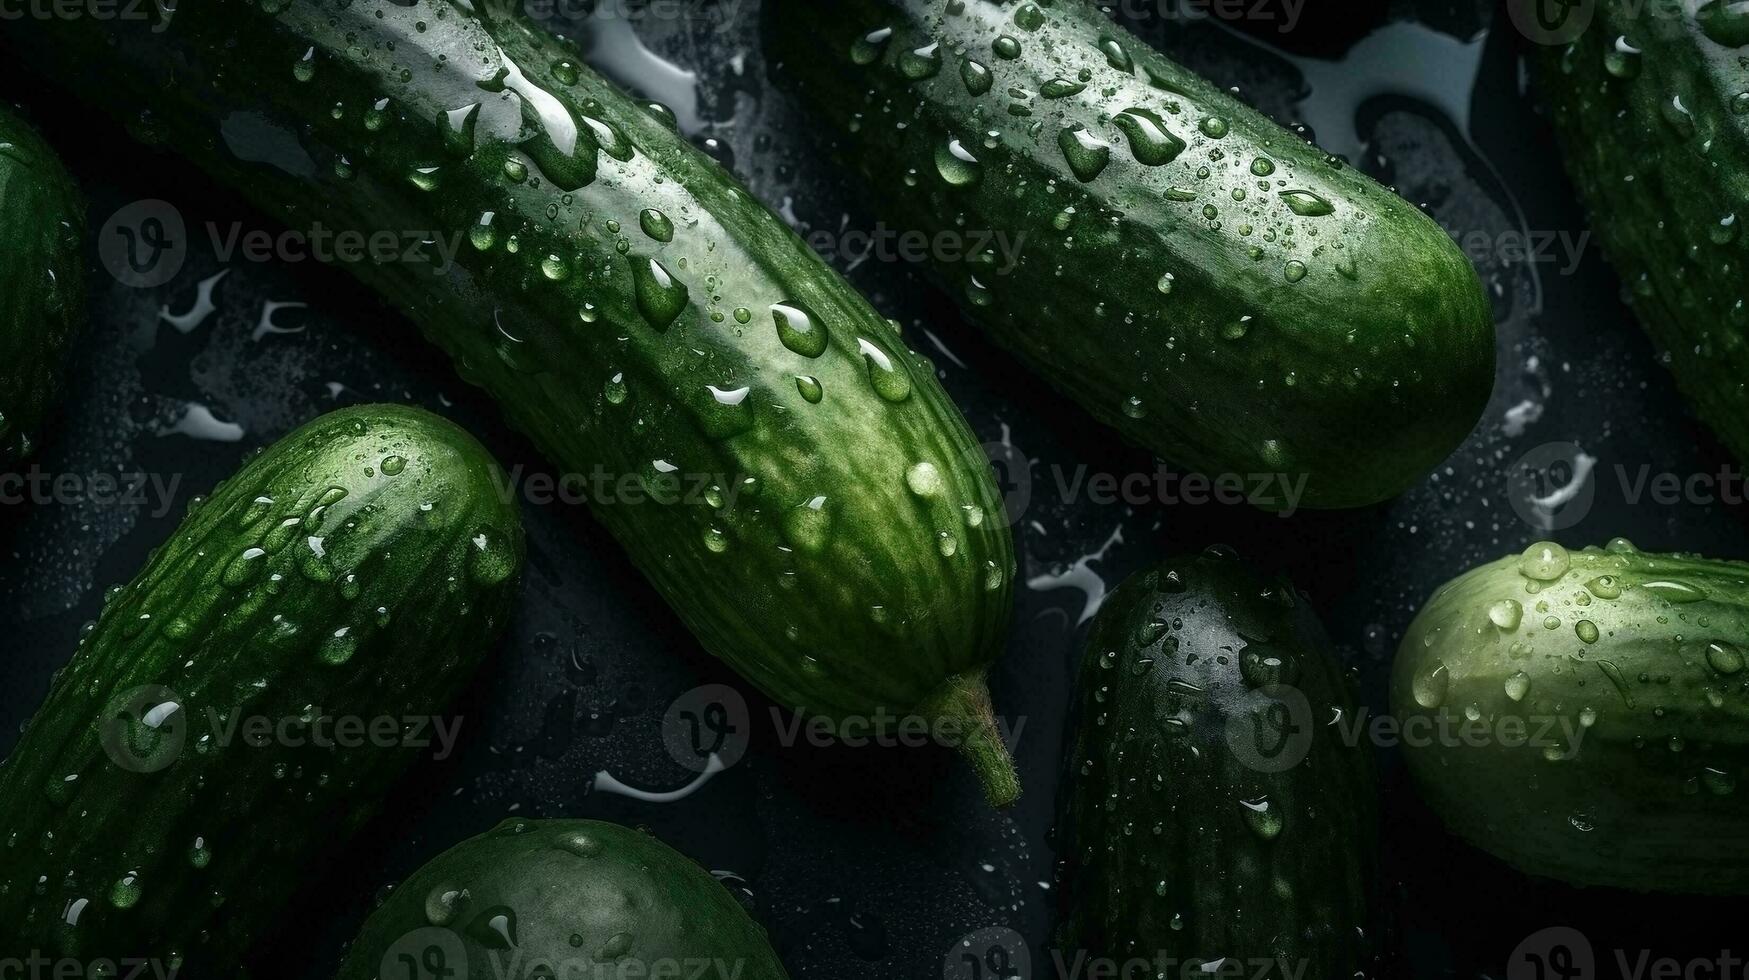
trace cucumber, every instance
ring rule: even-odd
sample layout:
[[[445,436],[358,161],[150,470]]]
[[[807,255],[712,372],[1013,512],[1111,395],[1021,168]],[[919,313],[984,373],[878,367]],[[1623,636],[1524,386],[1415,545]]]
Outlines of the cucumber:
[[[692,977],[707,980],[783,980],[786,974],[761,929],[711,873],[647,833],[593,820],[511,820],[436,857],[396,888],[368,920],[339,971],[340,980],[422,980],[435,977]]]
[[[1082,962],[1088,976],[1102,963],[1160,959],[1160,976],[1233,970],[1223,959],[1244,963],[1243,976],[1335,978],[1356,975],[1371,962],[1370,904],[1377,850],[1376,791],[1369,754],[1342,733],[1356,715],[1347,680],[1317,616],[1287,582],[1262,575],[1223,547],[1133,575],[1106,600],[1090,631],[1077,680],[1076,706],[1057,831],[1062,919],[1056,942],[1064,964]]]
[[[1744,341],[1749,305],[1742,283],[1746,253],[1742,222],[1749,219],[1749,56],[1749,21],[1739,4],[1723,1],[1604,0],[1575,10],[1571,22],[1577,26],[1581,10],[1590,22],[1569,45],[1539,48],[1537,78],[1571,178],[1594,223],[1601,246],[1624,282],[1623,294],[1655,342],[1692,407],[1739,459],[1749,461],[1749,392],[1742,381],[1749,370],[1749,350]]]
[[[147,962],[201,976],[233,975],[243,949],[272,923],[312,864],[361,825],[406,764],[448,735],[426,722],[402,723],[441,711],[481,662],[512,611],[524,551],[519,516],[496,486],[505,478],[481,446],[454,425],[416,408],[373,406],[330,412],[254,457],[196,507],[129,585],[116,588],[0,771],[0,948],[22,955],[25,950],[112,966]]]
[[[84,271],[81,255],[85,208],[75,186],[54,153],[30,128],[0,106],[0,467],[30,454],[57,396],[67,351],[84,321]]]
[[[1441,228],[1411,205],[1152,50],[1089,3],[974,0],[772,0],[763,11],[767,54],[778,80],[790,84],[832,127],[841,157],[868,178],[884,220],[899,227],[998,242],[966,262],[936,261],[931,267],[973,320],[1041,376],[1136,444],[1208,474],[1304,474],[1306,506],[1329,508],[1369,505],[1404,490],[1455,449],[1470,431],[1491,394],[1495,361],[1491,309],[1472,266]]]
[[[674,130],[671,115],[618,91],[579,63],[576,49],[512,13],[441,0],[250,2],[217,0],[195,17],[171,17],[158,32],[85,21],[35,25],[12,51],[125,117],[149,105],[157,136],[291,224],[340,232],[411,232],[460,245],[454,264],[398,261],[352,265],[353,271],[407,312],[565,473],[587,479],[595,513],[705,646],[779,702],[825,717],[918,713],[981,723],[968,749],[993,799],[1010,801],[1019,789],[989,713],[983,678],[1006,633],[1013,573],[1012,543],[987,459],[925,360],[781,221]]]
[[[1471,570],[1439,589],[1407,630],[1391,676],[1391,705],[1404,731],[1404,755],[1426,801],[1455,833],[1526,872],[1578,884],[1700,894],[1749,893],[1749,794],[1738,787],[1749,780],[1749,672],[1744,671],[1744,637],[1749,634],[1749,564],[1642,552],[1618,538],[1606,548],[1569,552],[1551,541]]]

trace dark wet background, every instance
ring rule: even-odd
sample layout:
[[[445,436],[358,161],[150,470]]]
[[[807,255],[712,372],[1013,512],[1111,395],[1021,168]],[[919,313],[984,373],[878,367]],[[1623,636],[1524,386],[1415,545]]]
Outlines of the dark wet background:
[[[1122,507],[1061,499],[1055,474],[1153,472],[1152,460],[1103,433],[983,340],[910,266],[832,258],[931,357],[982,440],[1010,443],[1033,462],[1031,503],[1016,527],[1022,577],[1009,652],[992,677],[998,712],[1026,722],[1017,750],[1028,795],[1010,813],[989,812],[965,770],[943,751],[786,749],[760,724],[747,758],[674,804],[590,790],[599,770],[633,786],[668,791],[693,779],[662,747],[661,718],[674,698],[705,682],[736,685],[762,719],[771,705],[703,654],[580,507],[526,507],[531,550],[523,613],[469,698],[457,757],[418,766],[365,837],[299,883],[300,899],[254,962],[260,976],[326,977],[378,893],[434,854],[508,816],[587,816],[646,826],[724,877],[761,917],[796,980],[941,977],[945,954],[965,934],[991,926],[1018,929],[1035,949],[1035,978],[1052,974],[1042,953],[1055,915],[1049,828],[1079,624],[1107,586],[1163,555],[1223,541],[1286,571],[1313,599],[1358,669],[1371,710],[1380,711],[1393,646],[1423,598],[1458,571],[1545,537],[1515,509],[1506,474],[1528,452],[1539,466],[1583,452],[1597,461],[1586,516],[1552,536],[1574,547],[1626,534],[1644,548],[1749,557],[1740,507],[1631,499],[1639,473],[1732,474],[1735,465],[1686,411],[1652,347],[1618,301],[1619,283],[1582,236],[1585,226],[1522,71],[1523,39],[1484,2],[1403,3],[1309,0],[1290,31],[1285,4],[1245,2],[1263,21],[1158,16],[1159,2],[1122,5],[1139,33],[1286,124],[1302,123],[1461,236],[1492,244],[1474,252],[1499,318],[1499,378],[1492,404],[1468,443],[1400,500],[1365,511],[1280,517],[1223,505]],[[205,493],[251,449],[338,405],[381,400],[423,404],[469,427],[510,467],[545,468],[537,453],[397,315],[332,266],[219,262],[204,234],[195,234],[187,267],[164,287],[136,291],[114,282],[92,261],[92,329],[74,372],[64,420],[35,462],[48,473],[142,472],[181,481],[166,511],[157,492],[141,507],[72,502],[0,508],[0,751],[10,747],[109,585],[126,581],[174,527],[192,493]],[[1392,976],[1504,978],[1513,949],[1546,926],[1577,927],[1596,948],[1597,976],[1627,975],[1642,955],[1714,958],[1744,935],[1741,903],[1644,897],[1535,882],[1448,838],[1384,755]],[[757,3],[684,1],[684,17],[636,22],[536,4],[554,27],[590,39],[593,63],[673,106],[695,140],[707,139],[759,196],[803,229],[875,229],[870,195],[823,164],[821,133],[768,85],[756,38]],[[191,228],[276,226],[175,159],[142,149],[89,113],[56,112],[0,64],[5,89],[61,149],[90,196],[92,236],[115,210],[143,198],[171,201]],[[1541,261],[1522,261],[1511,244],[1523,234],[1553,244]],[[200,316],[203,281],[214,308]]]

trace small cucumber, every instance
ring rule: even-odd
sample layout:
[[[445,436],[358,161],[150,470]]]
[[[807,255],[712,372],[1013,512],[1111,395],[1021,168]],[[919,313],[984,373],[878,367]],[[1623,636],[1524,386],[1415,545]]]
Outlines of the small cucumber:
[[[1537,77],[1572,180],[1591,215],[1604,250],[1622,277],[1625,297],[1667,359],[1679,385],[1698,414],[1740,460],[1749,460],[1749,349],[1744,340],[1749,314],[1743,274],[1749,243],[1741,228],[1749,218],[1749,39],[1749,12],[1732,0],[1603,0],[1570,7],[1555,22],[1584,27],[1571,44],[1540,47]]]
[[[1058,848],[1063,919],[1057,942],[1065,962],[1170,958],[1174,975],[1218,970],[1223,959],[1246,964],[1245,976],[1336,978],[1354,976],[1369,965],[1369,896],[1377,863],[1376,789],[1368,753],[1339,734],[1356,715],[1347,680],[1317,616],[1286,582],[1265,577],[1222,547],[1133,576],[1106,600],[1090,631],[1077,682],[1074,732],[1061,798]]]
[[[15,24],[20,43],[7,49],[127,120],[149,108],[164,140],[295,227],[435,242],[416,260],[356,263],[348,267],[409,314],[569,477],[608,476],[589,495],[595,513],[707,649],[785,705],[830,718],[913,713],[979,721],[967,749],[993,800],[1012,801],[1019,787],[989,712],[983,677],[1003,644],[1011,605],[1013,546],[987,458],[923,357],[773,213],[674,129],[672,113],[625,95],[579,63],[578,51],[503,4],[418,0],[212,0],[195,15],[169,17],[158,32],[94,19]],[[450,265],[440,257],[444,242],[459,248]]]
[[[510,820],[437,856],[397,887],[368,920],[339,971],[340,980],[453,977],[664,977],[709,980],[785,980],[786,974],[759,926],[711,873],[649,834],[596,820]]]
[[[330,412],[256,456],[196,507],[129,585],[116,588],[0,772],[0,949],[112,963],[150,961],[200,976],[234,976],[241,952],[274,920],[312,864],[366,821],[398,773],[440,735],[430,723],[482,661],[513,608],[523,556],[520,517],[499,493],[504,476],[481,446],[454,425],[416,408],[373,406]]]
[[[71,179],[46,143],[14,116],[0,106],[0,467],[30,454],[58,394],[66,353],[84,320],[84,270],[80,251],[84,233],[84,205]]]
[[[1441,588],[1410,625],[1393,668],[1390,703],[1403,728],[1406,760],[1427,802],[1455,833],[1527,872],[1579,884],[1689,893],[1749,893],[1749,745],[1749,563],[1640,552],[1619,538],[1606,548],[1570,552],[1551,541],[1469,571]]]
[[[770,0],[763,9],[768,61],[831,126],[843,158],[870,180],[879,216],[900,228],[954,236],[984,251],[961,263],[940,249],[933,267],[973,321],[1091,414],[1151,451],[1211,474],[1305,474],[1305,505],[1326,508],[1367,505],[1399,493],[1451,453],[1469,433],[1491,394],[1495,362],[1492,312],[1475,271],[1448,235],[1418,209],[1146,46],[1091,3],[976,0]]]

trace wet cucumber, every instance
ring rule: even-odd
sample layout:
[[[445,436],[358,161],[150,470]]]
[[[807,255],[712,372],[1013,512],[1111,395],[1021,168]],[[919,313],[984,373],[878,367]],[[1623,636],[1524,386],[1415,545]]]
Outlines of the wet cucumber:
[[[405,261],[353,264],[353,271],[407,312],[565,473],[583,478],[597,515],[708,649],[784,704],[831,718],[913,712],[982,722],[968,750],[993,799],[1008,801],[1019,791],[991,720],[982,677],[1002,644],[1010,609],[1013,546],[986,458],[925,360],[781,221],[678,133],[668,111],[633,100],[578,63],[576,49],[515,15],[447,0],[213,0],[194,16],[175,16],[158,32],[85,20],[21,25],[12,52],[127,119],[150,107],[149,133],[297,227],[414,234],[459,244],[452,267]]]
[[[199,976],[234,976],[242,950],[271,925],[314,862],[363,823],[407,763],[447,737],[429,723],[479,665],[511,613],[524,552],[519,516],[497,489],[504,476],[483,448],[459,428],[424,411],[395,406],[368,406],[326,414],[265,450],[196,507],[132,582],[115,590],[0,772],[0,956],[70,958],[98,977],[98,964],[153,964]]]
[[[1749,460],[1749,344],[1749,295],[1743,287],[1746,253],[1742,224],[1749,219],[1749,29],[1749,12],[1730,0],[1604,0],[1572,9],[1573,24],[1583,15],[1588,25],[1569,45],[1540,47],[1538,79],[1572,180],[1591,215],[1604,251],[1623,279],[1625,297],[1666,358],[1682,390],[1699,416],[1741,460]]]
[[[1057,827],[1063,921],[1056,944],[1065,964],[1128,963],[1139,957],[1171,976],[1231,971],[1236,961],[1245,977],[1354,977],[1370,967],[1369,894],[1377,861],[1376,790],[1367,751],[1341,734],[1356,716],[1346,678],[1317,616],[1286,582],[1265,577],[1223,548],[1134,575],[1107,599],[1090,631],[1077,682],[1075,723]]]
[[[1093,415],[1159,455],[1212,474],[1305,474],[1307,507],[1368,505],[1400,492],[1452,452],[1470,431],[1491,393],[1495,359],[1491,309],[1473,268],[1448,236],[1416,208],[1147,47],[1091,3],[976,0],[771,0],[763,10],[768,61],[833,127],[842,156],[869,179],[885,222],[937,235],[1005,236],[970,262],[935,262],[934,269],[975,322]]]
[[[1745,671],[1745,637],[1749,635],[1749,563],[1640,552],[1619,538],[1606,548],[1570,552],[1551,542],[1471,570],[1441,588],[1410,625],[1393,669],[1390,703],[1403,728],[1406,760],[1429,804],[1454,832],[1525,871],[1579,884],[1689,893],[1749,893],[1749,732],[1749,671]]]
[[[0,468],[30,453],[58,393],[64,357],[84,318],[84,271],[80,251],[84,230],[84,207],[75,187],[53,152],[22,122],[0,106]]]
[[[647,833],[595,820],[510,820],[437,856],[399,885],[368,920],[341,967],[339,980],[452,977],[665,977],[710,980],[784,980],[786,974],[761,929],[711,873]]]

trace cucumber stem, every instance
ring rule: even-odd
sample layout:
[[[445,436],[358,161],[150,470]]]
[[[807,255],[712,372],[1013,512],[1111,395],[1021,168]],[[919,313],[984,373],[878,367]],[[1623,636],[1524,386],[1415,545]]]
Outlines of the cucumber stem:
[[[999,808],[1011,805],[1020,797],[1021,789],[1014,761],[996,721],[984,670],[980,670],[951,677],[919,707],[919,713],[933,720],[953,722],[960,739],[958,749],[976,774],[991,805]]]

